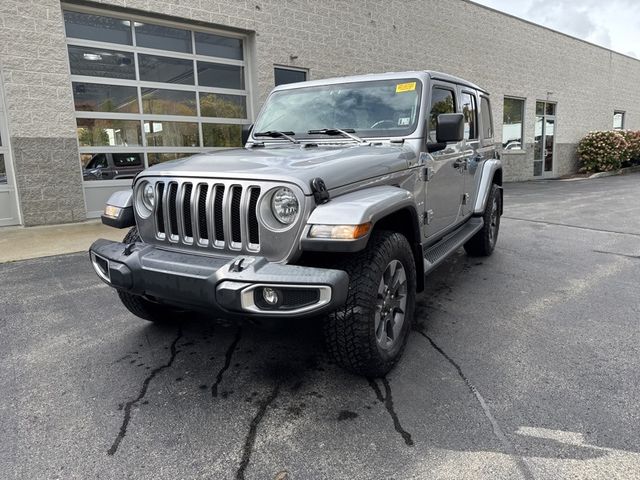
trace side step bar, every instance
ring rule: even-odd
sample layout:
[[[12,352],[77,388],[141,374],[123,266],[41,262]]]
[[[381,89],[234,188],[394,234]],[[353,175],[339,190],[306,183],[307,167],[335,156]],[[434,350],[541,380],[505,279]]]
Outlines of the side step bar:
[[[483,227],[484,223],[482,217],[473,217],[461,227],[437,243],[425,250],[424,255],[424,273],[425,275],[434,269],[452,253],[463,245],[476,233]]]

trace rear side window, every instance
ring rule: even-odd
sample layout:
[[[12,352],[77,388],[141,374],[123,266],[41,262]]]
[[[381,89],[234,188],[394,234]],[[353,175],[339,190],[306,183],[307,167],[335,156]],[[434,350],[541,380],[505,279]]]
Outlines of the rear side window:
[[[482,123],[483,139],[492,139],[493,135],[492,115],[491,110],[489,99],[487,97],[481,96],[481,113]]]
[[[465,138],[467,140],[478,139],[477,124],[477,112],[476,99],[474,95],[466,92],[462,93],[462,112],[464,116],[465,126],[464,124]]]
[[[117,167],[132,167],[141,166],[142,162],[141,155],[138,153],[112,153],[114,165]]]
[[[445,88],[438,87],[434,87],[432,91],[431,104],[431,109],[428,122],[429,134],[429,141],[435,143],[437,142],[436,131],[436,121],[439,114],[455,113],[455,99],[453,91]]]

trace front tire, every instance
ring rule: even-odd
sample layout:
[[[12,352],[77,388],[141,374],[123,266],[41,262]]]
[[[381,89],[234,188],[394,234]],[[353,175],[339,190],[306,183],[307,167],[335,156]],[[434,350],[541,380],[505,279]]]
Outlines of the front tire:
[[[169,323],[177,319],[183,312],[169,306],[151,301],[141,296],[128,293],[124,291],[118,290],[117,293],[123,305],[134,315],[145,320],[156,323]],[[122,241],[128,244],[142,242],[141,238],[136,227],[132,227]]]
[[[464,244],[464,248],[467,254],[472,257],[489,256],[493,253],[497,240],[499,232],[501,211],[502,209],[502,197],[500,191],[500,187],[493,183],[491,189],[489,196],[483,215],[484,224],[481,230],[476,233],[468,242]]]
[[[369,377],[382,377],[392,369],[403,353],[413,319],[416,291],[416,268],[411,246],[405,237],[398,233],[386,231],[373,232],[366,250],[350,257],[336,267],[347,271],[349,278],[348,296],[344,306],[330,314],[324,325],[325,340],[330,354],[339,365],[351,372]]]

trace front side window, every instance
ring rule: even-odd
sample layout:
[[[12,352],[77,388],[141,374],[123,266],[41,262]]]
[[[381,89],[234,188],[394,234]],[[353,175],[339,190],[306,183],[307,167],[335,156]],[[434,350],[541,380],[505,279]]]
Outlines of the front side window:
[[[86,167],[88,169],[103,168],[107,168],[108,166],[108,162],[105,154],[100,154],[93,156],[89,162]]]
[[[504,100],[503,119],[502,144],[504,150],[522,150],[523,146],[522,142],[523,136],[523,124],[525,101],[521,99],[505,97]]]
[[[477,129],[477,108],[475,95],[465,92],[462,95],[462,112],[464,116],[464,136],[465,140],[472,140],[478,138]]]
[[[415,130],[418,120],[421,91],[421,82],[415,79],[399,79],[348,83],[307,87],[276,91],[270,96],[254,127],[254,132],[280,131],[285,132],[292,132],[296,135],[307,138],[322,138],[321,136],[307,134],[311,130],[336,128],[353,130],[357,136],[368,137],[407,136]]]
[[[432,91],[431,103],[431,107],[428,124],[429,132],[429,141],[433,143],[437,143],[436,128],[438,115],[443,114],[455,113],[455,100],[453,91],[448,89],[438,87],[434,87]]]
[[[615,113],[614,111],[613,124],[613,129],[616,130],[623,130],[624,126],[625,112],[620,111],[616,111]]]

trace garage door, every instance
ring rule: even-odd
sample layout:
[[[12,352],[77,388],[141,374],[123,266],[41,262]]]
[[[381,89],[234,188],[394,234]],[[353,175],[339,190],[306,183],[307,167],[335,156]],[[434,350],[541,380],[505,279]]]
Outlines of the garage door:
[[[148,166],[201,152],[241,145],[241,128],[253,117],[249,89],[250,82],[248,70],[246,36],[236,33],[208,29],[203,27],[84,7],[65,7],[64,15],[78,135],[88,216],[97,216],[111,192],[129,187],[136,174]]]

